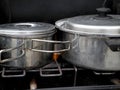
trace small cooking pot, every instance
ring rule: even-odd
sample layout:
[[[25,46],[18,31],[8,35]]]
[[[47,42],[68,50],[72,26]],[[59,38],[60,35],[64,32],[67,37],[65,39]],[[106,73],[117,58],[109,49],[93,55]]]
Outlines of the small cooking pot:
[[[19,68],[25,69],[29,69],[39,67],[41,67],[51,62],[52,62],[52,54],[55,52],[61,52],[69,50],[69,46],[67,49],[58,50],[54,51],[54,44],[59,44],[63,43],[65,44],[70,42],[65,41],[67,42],[53,41],[53,35],[54,35],[56,31],[54,25],[53,25],[46,23],[34,22],[30,22],[32,23],[16,23],[6,24],[0,25],[0,60],[0,64],[4,66]]]
[[[71,36],[72,38],[75,34],[77,37],[77,43],[73,46],[76,46],[69,51],[62,54],[62,57],[66,60],[77,66],[86,68],[99,71],[119,71],[120,69],[120,15],[107,15],[108,11],[110,11],[110,9],[106,8],[100,8],[96,10],[100,13],[97,15],[86,15],[69,18],[64,19],[56,22],[56,27],[60,30],[61,30],[63,34],[61,39],[67,39],[71,40]]]

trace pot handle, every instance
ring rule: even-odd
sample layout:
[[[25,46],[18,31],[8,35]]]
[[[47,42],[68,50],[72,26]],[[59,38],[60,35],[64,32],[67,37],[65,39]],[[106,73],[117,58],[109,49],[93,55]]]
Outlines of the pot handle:
[[[22,52],[18,57],[5,59],[3,60],[1,60],[1,57],[2,53],[6,52],[10,52],[11,51],[19,48],[23,46],[24,44],[24,42],[21,42],[23,43],[18,46],[13,48],[5,49],[0,50],[0,64],[1,64],[15,60],[19,59],[20,58],[25,55],[25,53],[23,49]]]
[[[110,37],[112,38],[107,38],[106,41],[106,43],[111,50],[114,51],[120,51],[120,37]]]
[[[73,39],[70,41],[58,41],[48,40],[36,39],[32,39],[31,42],[31,50],[37,52],[51,53],[59,53],[63,52],[68,51],[72,48],[72,42],[76,40],[77,38],[76,34],[74,38],[75,39]],[[59,50],[42,50],[38,49],[40,50],[33,48],[33,43],[34,41],[39,42],[51,43],[58,44],[68,44],[68,48],[63,49]]]

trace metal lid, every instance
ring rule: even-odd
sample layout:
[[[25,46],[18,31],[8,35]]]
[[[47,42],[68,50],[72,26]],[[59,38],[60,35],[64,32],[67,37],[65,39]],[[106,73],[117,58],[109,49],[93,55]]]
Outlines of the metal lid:
[[[68,32],[80,34],[87,35],[99,35],[112,36],[117,37],[115,36],[120,36],[120,15],[108,15],[104,17],[102,17],[98,15],[82,15],[84,16],[79,16],[66,19],[60,20],[56,22],[56,27],[57,27],[61,30]]]
[[[55,33],[55,29],[54,25],[46,23],[36,22],[32,22],[28,23],[18,23],[4,24],[0,25],[0,35],[5,36],[13,37],[18,38],[35,38],[39,37],[48,36],[50,34],[51,34]]]

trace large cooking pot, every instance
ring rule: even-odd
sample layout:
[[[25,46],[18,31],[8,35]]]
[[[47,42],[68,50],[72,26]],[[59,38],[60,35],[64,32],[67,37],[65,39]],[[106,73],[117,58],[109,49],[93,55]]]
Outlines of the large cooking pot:
[[[99,71],[119,71],[120,69],[120,15],[107,15],[107,14],[109,10],[108,8],[101,8],[97,9],[99,13],[98,15],[86,15],[69,18],[64,19],[60,20],[55,23],[57,28],[63,32],[62,38],[60,39],[67,39],[71,40],[71,38],[75,35],[77,36],[77,40],[76,38],[77,43],[72,43],[74,44],[74,48],[73,48],[69,51],[62,54],[62,57],[66,60],[77,66]]]
[[[25,69],[29,69],[37,67],[41,67],[51,62],[52,62],[52,54],[55,52],[60,52],[69,50],[69,48],[65,49],[59,50],[54,51],[54,43],[58,44],[62,43],[64,44],[69,42],[52,41],[54,35],[56,31],[54,25],[48,24],[49,23],[45,23],[35,22],[37,23],[32,22],[30,23],[16,23],[6,24],[0,25],[0,60],[0,64],[4,66],[19,68]]]

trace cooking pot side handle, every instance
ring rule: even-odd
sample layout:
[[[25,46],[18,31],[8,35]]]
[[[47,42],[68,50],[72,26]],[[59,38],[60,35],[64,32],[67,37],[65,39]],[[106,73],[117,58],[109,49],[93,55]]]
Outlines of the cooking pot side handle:
[[[0,64],[3,64],[11,61],[16,60],[24,56],[25,54],[24,50],[22,50],[22,54],[17,57],[13,58],[6,59],[2,60],[0,60]],[[0,58],[1,56],[1,50],[0,52]]]
[[[14,58],[2,59],[4,60],[1,59],[2,53],[9,52],[14,51],[12,50],[18,49],[24,45],[24,42],[22,42],[19,46],[12,48],[0,50],[0,64],[3,64],[11,61],[16,60],[24,56],[25,55],[25,51],[23,50],[22,49],[22,53],[18,56]]]
[[[68,51],[72,48],[72,42],[77,39],[76,38],[75,36],[74,39],[70,41],[58,41],[48,40],[34,39],[31,40],[31,46],[33,45],[33,42],[43,42],[47,43],[60,44],[67,44],[68,46],[69,47],[64,49],[58,50],[42,50],[31,47],[31,49],[33,51],[38,52],[51,53],[59,53],[63,52]]]
[[[108,38],[106,39],[106,43],[111,50],[115,52],[118,51],[120,51],[120,38],[116,37],[112,38]]]

